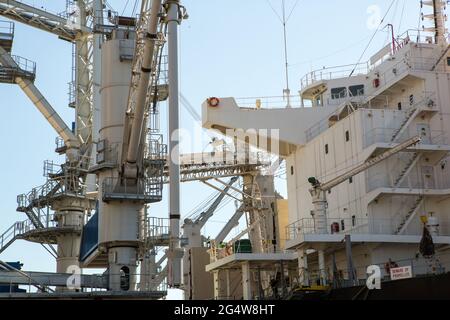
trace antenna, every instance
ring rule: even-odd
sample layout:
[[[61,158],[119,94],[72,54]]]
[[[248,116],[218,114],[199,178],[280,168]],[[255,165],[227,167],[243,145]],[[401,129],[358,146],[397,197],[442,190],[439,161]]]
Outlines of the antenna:
[[[287,99],[287,108],[291,108],[290,101],[289,77],[289,68],[288,59],[287,38],[287,22],[286,15],[285,0],[282,0],[282,15],[283,33],[284,39],[285,61],[285,69],[286,83],[286,87],[283,91],[283,97]]]
[[[290,100],[289,77],[288,51],[287,40],[287,24],[294,11],[298,4],[300,0],[297,0],[293,7],[288,15],[286,15],[286,9],[285,0],[282,0],[282,16],[279,15],[272,5],[269,0],[266,0],[268,4],[272,10],[278,18],[281,23],[283,27],[284,46],[285,60],[285,71],[286,83],[286,87],[283,91],[283,98],[287,98],[287,104],[286,108],[291,108]]]

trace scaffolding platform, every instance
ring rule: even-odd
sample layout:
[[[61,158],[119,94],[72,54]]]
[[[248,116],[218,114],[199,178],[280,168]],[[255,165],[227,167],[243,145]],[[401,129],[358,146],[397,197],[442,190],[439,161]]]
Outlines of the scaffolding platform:
[[[16,66],[10,66],[0,65],[0,83],[8,83],[12,84],[16,82],[16,78],[22,78],[27,79],[33,82],[36,76],[36,65],[33,61],[17,56],[11,56],[15,62]]]
[[[106,178],[103,184],[102,193],[102,200],[106,202],[113,201],[118,201],[129,200],[146,203],[154,203],[162,200],[162,179],[154,179],[160,181],[155,181],[151,178],[128,179],[110,178]]]
[[[0,47],[2,47],[6,52],[11,53],[13,43],[14,35],[14,23],[12,22],[4,21],[0,21]]]

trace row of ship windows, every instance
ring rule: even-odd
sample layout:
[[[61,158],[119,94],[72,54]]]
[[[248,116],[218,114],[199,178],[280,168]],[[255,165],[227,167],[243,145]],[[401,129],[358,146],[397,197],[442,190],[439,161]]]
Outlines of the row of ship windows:
[[[364,94],[364,85],[352,85],[354,86],[349,86],[348,89],[345,87],[332,88],[330,91],[331,93],[331,98],[334,99],[340,99],[345,98],[348,96],[346,95],[353,96],[363,96]]]

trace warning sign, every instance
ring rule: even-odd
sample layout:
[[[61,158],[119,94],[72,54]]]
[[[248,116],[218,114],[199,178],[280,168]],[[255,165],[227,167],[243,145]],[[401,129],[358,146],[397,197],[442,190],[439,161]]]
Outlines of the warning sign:
[[[390,271],[391,280],[398,280],[412,278],[413,276],[412,271],[412,267],[410,266],[403,266],[405,267],[391,268]]]

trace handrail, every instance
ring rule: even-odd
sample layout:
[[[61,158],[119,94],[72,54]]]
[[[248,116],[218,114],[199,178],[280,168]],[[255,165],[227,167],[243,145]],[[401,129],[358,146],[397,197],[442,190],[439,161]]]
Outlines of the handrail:
[[[14,37],[14,32],[15,26],[13,22],[2,20],[0,20],[0,34],[1,36],[6,35],[10,35],[12,39],[13,35]]]
[[[361,218],[336,217],[327,217],[329,228],[326,233],[320,232],[315,227],[315,222],[314,218],[302,218],[290,224],[286,227],[286,235],[288,240],[292,240],[297,238],[301,235],[316,234],[338,234],[342,235],[349,234],[357,234],[396,235],[396,228],[398,227],[394,219]],[[405,234],[407,235],[422,236],[423,226],[418,219],[416,226],[414,224]],[[450,221],[439,221],[440,230],[439,233],[440,236],[450,236]],[[331,230],[332,223],[336,223],[339,224],[339,230]],[[342,230],[342,221],[344,226]]]

